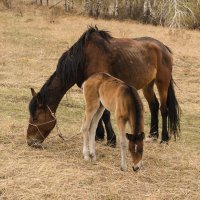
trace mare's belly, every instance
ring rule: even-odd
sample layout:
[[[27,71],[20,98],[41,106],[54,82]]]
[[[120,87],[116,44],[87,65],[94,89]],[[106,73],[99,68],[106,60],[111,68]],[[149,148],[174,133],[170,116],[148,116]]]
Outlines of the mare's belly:
[[[152,81],[156,77],[157,69],[156,63],[157,63],[156,57],[152,56],[154,54],[152,54],[146,50],[141,48],[139,49],[131,48],[128,48],[124,49],[118,49],[112,61],[112,69],[110,73],[114,76],[122,80],[128,84],[133,86],[138,89],[142,88]]]

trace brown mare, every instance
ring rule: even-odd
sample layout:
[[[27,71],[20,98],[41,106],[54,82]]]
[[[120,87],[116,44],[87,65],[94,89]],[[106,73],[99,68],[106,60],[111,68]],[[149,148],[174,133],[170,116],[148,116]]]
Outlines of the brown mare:
[[[159,93],[161,106],[160,107],[162,118],[162,136],[161,141],[168,142],[169,138],[168,131],[176,136],[180,128],[179,106],[174,92],[172,74],[172,66],[173,62],[171,50],[158,40],[146,37],[134,39],[124,38],[113,38],[108,32],[96,29],[98,27],[90,27],[70,49],[63,53],[58,63],[56,70],[43,86],[37,95],[33,89],[32,92],[33,97],[29,105],[30,115],[29,124],[27,132],[27,141],[30,146],[39,146],[36,144],[41,144],[55,126],[56,122],[54,115],[51,113],[55,113],[60,101],[66,92],[70,88],[76,83],[80,88],[82,84],[89,76],[95,73],[102,72],[106,72],[130,85],[143,90],[144,95],[148,102],[151,114],[150,138],[158,137],[158,116],[159,104],[154,92],[153,87],[155,82]],[[115,144],[116,139],[109,120],[109,116],[104,118],[104,113],[103,117],[108,134],[107,139]]]
[[[126,84],[120,80],[113,77],[108,74],[104,73],[98,73],[89,77],[83,84],[83,92],[86,106],[85,107],[85,115],[82,126],[81,131],[83,134],[83,155],[85,160],[96,160],[95,147],[95,135],[97,126],[100,119],[105,109],[114,112],[120,136],[121,160],[121,170],[125,171],[127,170],[126,157],[126,136],[129,141],[129,150],[131,154],[133,161],[133,170],[136,171],[140,169],[142,161],[143,149],[144,130],[143,107],[142,103],[136,89]],[[128,121],[129,127],[130,125],[131,134],[125,134],[125,127]],[[88,150],[88,142],[89,144],[89,153]]]

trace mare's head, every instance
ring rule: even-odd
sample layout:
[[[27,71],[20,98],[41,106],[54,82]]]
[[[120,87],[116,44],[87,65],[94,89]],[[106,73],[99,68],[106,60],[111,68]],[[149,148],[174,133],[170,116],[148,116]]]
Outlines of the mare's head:
[[[42,143],[49,134],[54,127],[56,123],[56,119],[50,108],[46,104],[40,93],[36,93],[31,87],[32,99],[30,102],[29,107],[30,114],[29,123],[27,131],[27,144],[30,146],[38,148],[36,147],[42,147]]]
[[[129,141],[129,150],[131,154],[134,166],[133,164],[133,170],[136,171],[140,169],[142,165],[143,148],[143,142],[145,135],[142,131],[141,133],[137,134],[128,134],[127,132],[126,136]]]

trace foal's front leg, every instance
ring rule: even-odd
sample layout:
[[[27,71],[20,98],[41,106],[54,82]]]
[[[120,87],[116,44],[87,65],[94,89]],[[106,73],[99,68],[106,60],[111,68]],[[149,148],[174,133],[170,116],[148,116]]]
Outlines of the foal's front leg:
[[[92,122],[89,132],[89,149],[90,153],[89,155],[91,159],[92,160],[96,160],[95,147],[95,135],[98,123],[100,119],[101,118],[104,111],[104,107],[102,106],[101,105],[95,114],[92,120]]]
[[[81,131],[83,134],[83,156],[85,160],[89,160],[88,144],[89,140],[89,129],[90,129],[93,117],[96,112],[96,110],[91,111],[93,112],[86,111],[85,114],[85,115],[81,129]]]
[[[88,147],[89,136],[89,132],[88,130],[89,130],[86,120],[86,116],[85,115],[81,129],[81,131],[83,135],[83,157],[85,160],[89,160]]]

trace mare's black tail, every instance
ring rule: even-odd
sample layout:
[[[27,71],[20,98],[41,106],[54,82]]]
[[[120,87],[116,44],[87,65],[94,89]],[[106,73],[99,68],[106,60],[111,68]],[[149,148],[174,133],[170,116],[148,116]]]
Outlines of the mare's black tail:
[[[176,136],[179,136],[180,130],[180,120],[181,110],[175,95],[174,84],[172,83],[174,83],[173,79],[171,79],[170,84],[168,90],[167,102],[168,114],[168,128],[171,134],[172,133],[173,133],[176,140]]]

